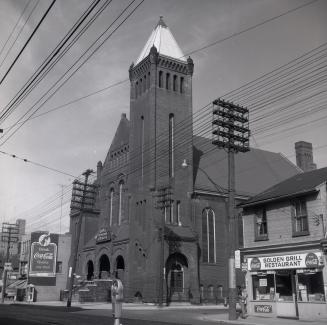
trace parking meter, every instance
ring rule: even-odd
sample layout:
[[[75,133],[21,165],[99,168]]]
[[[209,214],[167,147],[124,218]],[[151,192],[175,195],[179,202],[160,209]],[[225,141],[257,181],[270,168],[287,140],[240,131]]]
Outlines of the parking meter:
[[[123,286],[121,280],[117,279],[115,279],[112,284],[111,289],[112,307],[112,311],[114,319],[114,325],[120,325],[120,319],[122,311],[123,295]]]

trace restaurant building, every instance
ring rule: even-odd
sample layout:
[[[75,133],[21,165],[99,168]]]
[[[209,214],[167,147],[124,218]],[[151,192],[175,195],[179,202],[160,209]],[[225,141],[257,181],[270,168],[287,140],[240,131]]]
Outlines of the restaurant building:
[[[326,219],[327,207],[326,192],[327,168],[323,168],[296,175],[270,188],[243,204],[243,229],[244,233],[243,264],[243,269],[246,273],[246,285],[249,297],[248,311],[251,315],[271,317],[285,317],[314,320],[327,317],[326,294],[327,296],[326,243]]]

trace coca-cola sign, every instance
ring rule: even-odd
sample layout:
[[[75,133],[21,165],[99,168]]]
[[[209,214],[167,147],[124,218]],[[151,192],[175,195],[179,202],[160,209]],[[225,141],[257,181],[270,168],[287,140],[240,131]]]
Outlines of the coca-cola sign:
[[[31,245],[30,266],[29,276],[34,277],[54,277],[56,274],[56,268],[57,246],[57,236],[53,236],[48,233],[37,233],[37,235],[33,234],[33,241]]]
[[[254,311],[257,313],[272,313],[272,305],[254,305]]]

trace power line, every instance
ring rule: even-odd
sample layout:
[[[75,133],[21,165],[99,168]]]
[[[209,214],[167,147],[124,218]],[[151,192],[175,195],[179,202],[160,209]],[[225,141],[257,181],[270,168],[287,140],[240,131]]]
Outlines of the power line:
[[[70,79],[99,49],[125,22],[138,8],[145,0],[142,0],[136,7],[131,10],[127,15],[110,34],[105,37],[95,49],[91,51],[91,52],[67,78],[67,79],[63,81],[43,103],[30,114],[27,120],[31,118],[35,113],[43,107],[45,103],[53,97],[62,86],[66,84]],[[79,58],[75,62],[50,88],[33,106],[29,108],[29,109],[16,123],[16,124],[32,110],[52,89],[69,73],[84,56],[108,31],[123,15],[131,6],[136,0],[132,0],[128,6],[123,9],[121,13],[117,17],[101,35],[97,38]],[[0,144],[0,146],[6,143],[25,123],[23,123],[15,129],[11,134]]]
[[[34,165],[40,167],[56,172],[61,174],[76,178],[77,177],[73,175],[66,172],[61,171],[57,169],[50,167],[40,163],[29,160],[25,158],[22,158],[14,154],[11,154],[4,151],[0,150],[0,153],[4,155],[10,156],[10,157],[26,162],[24,163],[29,163]]]
[[[66,43],[69,42],[72,37],[96,7],[101,0],[94,0],[90,5],[82,14],[53,50],[41,64],[33,74],[25,83],[16,94],[9,102],[4,108],[1,113],[0,120],[2,120],[9,116],[11,113],[27,96],[45,77],[48,73],[54,66],[62,57],[73,45],[90,25],[94,22],[93,18],[100,12],[101,13],[111,1],[106,1],[102,7],[93,16],[89,22],[82,29],[74,39],[66,46]],[[62,48],[64,50],[61,52]],[[48,66],[51,64],[50,68]]]
[[[33,0],[28,0],[24,8],[23,9],[23,10],[15,24],[12,30],[4,44],[0,52],[0,58],[8,42],[13,34],[15,30],[22,18],[27,8],[31,2]]]
[[[0,85],[1,85],[19,58],[30,41],[31,40],[38,29],[49,12],[53,6],[55,4],[56,0],[53,0],[52,2],[46,11],[37,25],[27,40],[18,54],[0,81]]]
[[[24,24],[21,28],[19,32],[13,42],[9,49],[7,50],[6,54],[3,59],[1,63],[0,64],[0,68],[1,68],[6,59],[17,40],[21,34],[27,23],[34,12],[40,1],[41,0],[37,0],[36,4],[35,4],[26,20]]]
[[[240,35],[263,25],[267,23],[278,19],[279,18],[296,11],[302,8],[310,5],[318,1],[319,0],[314,0],[312,1],[297,7],[289,10],[279,15],[275,16],[255,25],[240,31],[232,34],[226,37],[195,50],[193,50],[185,54],[183,57],[185,57],[203,50],[216,45],[223,42]]]

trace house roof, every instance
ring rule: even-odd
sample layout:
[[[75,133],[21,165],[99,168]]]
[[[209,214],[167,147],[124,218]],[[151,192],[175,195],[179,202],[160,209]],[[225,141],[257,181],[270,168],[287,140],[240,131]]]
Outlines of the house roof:
[[[136,61],[135,64],[136,65],[149,55],[151,47],[155,46],[159,54],[160,54],[184,61],[186,62],[184,55],[171,32],[165,23],[161,16],[160,19],[154,30],[152,32],[149,38]]]
[[[290,177],[299,173],[300,171],[294,164],[281,154],[258,149],[251,148],[249,152],[235,154],[235,180],[236,194],[242,196],[253,196],[274,185]],[[197,136],[193,136],[194,152],[193,158],[194,174],[194,186],[195,190],[222,192],[227,193],[228,183],[228,156],[226,151],[218,148],[212,144],[210,139]]]
[[[316,191],[317,186],[327,181],[327,167],[299,174],[289,178],[269,188],[268,189],[252,198],[248,201],[243,204],[244,207],[247,206],[257,205],[267,201],[273,201],[288,197],[292,197]]]

